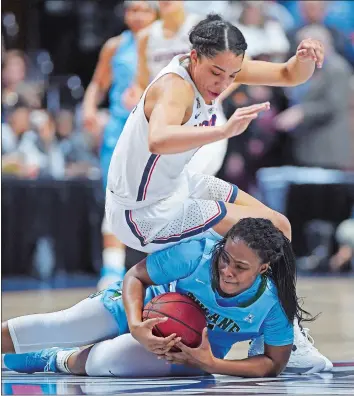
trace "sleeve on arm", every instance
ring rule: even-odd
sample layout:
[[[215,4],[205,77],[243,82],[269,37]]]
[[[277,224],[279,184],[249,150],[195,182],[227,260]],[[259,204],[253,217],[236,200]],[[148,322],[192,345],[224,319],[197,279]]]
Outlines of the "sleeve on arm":
[[[268,314],[265,320],[264,325],[264,340],[267,345],[276,346],[282,346],[292,344],[294,335],[293,326],[289,321],[279,301],[272,308]]]
[[[160,251],[154,253],[148,256],[146,260],[146,265],[147,271],[152,281],[156,284],[163,284],[171,282],[175,280],[184,278],[190,275],[197,267],[203,254],[204,248],[204,241],[194,240],[193,241],[181,243]]]

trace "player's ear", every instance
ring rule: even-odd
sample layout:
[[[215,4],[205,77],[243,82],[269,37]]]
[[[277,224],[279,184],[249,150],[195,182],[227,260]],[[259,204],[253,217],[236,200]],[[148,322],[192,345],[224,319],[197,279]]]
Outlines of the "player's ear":
[[[259,273],[262,274],[266,273],[268,271],[269,267],[270,264],[268,263],[264,264],[261,265]]]
[[[194,49],[192,49],[190,53],[190,57],[192,64],[196,65],[195,64],[197,63],[198,59],[198,55],[196,50]]]

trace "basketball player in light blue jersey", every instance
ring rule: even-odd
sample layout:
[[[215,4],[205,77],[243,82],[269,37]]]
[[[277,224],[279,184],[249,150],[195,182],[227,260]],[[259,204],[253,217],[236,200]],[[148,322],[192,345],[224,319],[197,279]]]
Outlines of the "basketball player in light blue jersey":
[[[4,357],[5,367],[19,372],[30,373],[42,371],[63,372],[77,375],[130,377],[219,374],[247,377],[276,376],[286,368],[297,373],[325,370],[325,364],[320,353],[314,366],[314,351],[308,351],[311,356],[309,367],[299,367],[290,360],[287,366],[294,342],[293,322],[295,317],[301,321],[308,313],[299,306],[296,294],[296,265],[290,242],[268,219],[256,218],[246,218],[241,220],[218,242],[206,238],[177,244],[169,248],[153,253],[128,271],[124,279],[124,289],[120,282],[103,292],[95,294],[66,310],[47,314],[31,315],[12,319],[2,325],[2,352],[9,352]],[[186,347],[175,334],[165,338],[153,336],[153,326],[169,318],[159,318],[142,321],[142,311],[145,304],[154,297],[170,290],[175,291],[188,296],[198,303],[205,313],[208,328],[204,329],[201,345],[197,348]],[[224,360],[234,343],[252,339],[259,336],[264,336],[264,348],[262,352],[241,360]],[[182,352],[171,352],[171,348],[176,345]],[[29,352],[41,348],[49,348],[36,352]],[[76,347],[92,345],[80,350]]]
[[[100,160],[104,189],[106,189],[108,168],[115,146],[131,111],[122,102],[122,94],[134,81],[137,69],[137,52],[136,37],[137,33],[149,25],[157,18],[157,6],[154,2],[146,1],[124,1],[125,11],[125,22],[129,30],[125,30],[121,35],[109,39],[102,48],[93,78],[86,91],[83,103],[83,120],[85,128],[95,134],[100,128],[100,120],[98,114],[98,107],[99,103],[109,89],[109,108],[110,114],[108,122],[104,128],[100,154]],[[116,280],[117,276],[122,280],[122,274],[118,275],[119,270],[124,268],[125,250],[108,229],[105,220],[102,227],[103,237],[103,263],[102,276],[107,278],[101,288],[110,283],[110,279]]]

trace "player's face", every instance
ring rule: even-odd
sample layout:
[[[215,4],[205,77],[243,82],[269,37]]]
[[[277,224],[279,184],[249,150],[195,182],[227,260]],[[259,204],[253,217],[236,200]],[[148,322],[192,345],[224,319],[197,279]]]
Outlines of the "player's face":
[[[132,1],[130,5],[127,8],[125,12],[125,22],[131,31],[137,32],[143,29],[151,24],[157,17],[156,10],[149,6],[148,2],[142,1]]]
[[[199,91],[207,103],[209,103],[214,100],[228,87],[232,84],[241,68],[243,60],[243,55],[236,56],[233,52],[227,51],[218,53],[215,57],[211,58],[203,57],[205,56],[198,57],[196,51],[192,49],[191,56],[193,79]]]
[[[268,268],[268,264],[262,264],[258,255],[241,240],[237,240],[235,241],[229,238],[221,252],[218,263],[219,278],[220,278],[219,286],[222,292],[229,295],[237,295],[250,288],[259,274],[265,272]]]

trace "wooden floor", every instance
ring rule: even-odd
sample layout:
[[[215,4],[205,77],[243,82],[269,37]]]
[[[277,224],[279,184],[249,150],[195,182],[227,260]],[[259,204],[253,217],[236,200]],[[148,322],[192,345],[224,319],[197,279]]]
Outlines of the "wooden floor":
[[[298,296],[306,297],[304,307],[313,314],[322,313],[316,321],[308,324],[317,348],[330,359],[334,361],[342,360],[354,360],[354,277],[349,278],[299,278],[298,283]],[[14,317],[34,313],[51,312],[69,307],[92,293],[93,289],[66,289],[64,290],[55,290],[16,292],[7,292],[2,294],[2,321]],[[241,343],[232,349],[232,356],[243,357],[247,354],[248,343]]]

